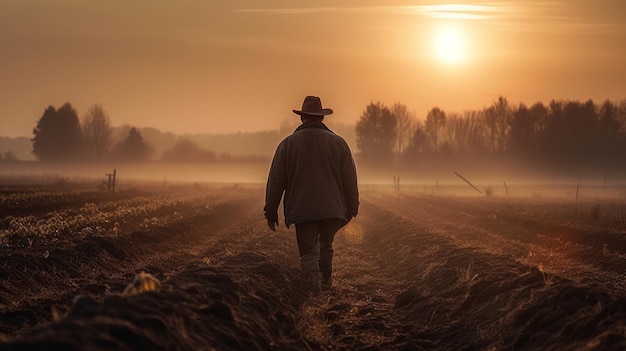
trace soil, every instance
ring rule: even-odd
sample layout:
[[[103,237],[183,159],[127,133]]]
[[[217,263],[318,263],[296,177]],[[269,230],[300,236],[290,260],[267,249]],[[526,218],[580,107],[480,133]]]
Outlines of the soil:
[[[362,189],[360,214],[336,234],[333,288],[318,294],[308,292],[300,273],[294,227],[269,231],[262,216],[263,186],[192,186],[165,186],[161,189],[122,189],[117,194],[63,191],[63,196],[49,195],[45,202],[26,196],[20,205],[5,205],[0,216],[0,233],[4,232],[0,250],[0,350],[46,349],[83,350],[380,350],[626,350],[626,207],[623,200],[576,202],[562,199],[459,196],[419,191],[394,192],[376,188]],[[69,230],[46,235],[10,234],[11,221],[24,216],[47,218],[55,211],[78,222],[82,207],[110,208],[122,203],[130,208],[105,219],[99,232]],[[158,280],[157,287],[139,281],[137,293],[122,293],[141,271]],[[150,204],[137,210],[134,198]],[[13,189],[2,192],[5,197],[20,190]]]

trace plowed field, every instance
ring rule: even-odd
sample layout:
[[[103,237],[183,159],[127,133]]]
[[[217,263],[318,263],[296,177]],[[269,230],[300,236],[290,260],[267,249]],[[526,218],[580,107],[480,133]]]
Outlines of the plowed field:
[[[0,350],[47,349],[84,350],[318,350],[503,350],[626,350],[626,198],[575,200],[546,197],[484,197],[414,190],[399,192],[372,187],[362,188],[360,214],[336,236],[334,286],[329,292],[313,295],[307,293],[300,275],[294,228],[269,231],[262,216],[263,186],[162,185],[122,189],[114,194],[86,189],[3,188],[0,197]],[[157,288],[137,293],[122,293],[140,271],[149,273],[161,283]]]

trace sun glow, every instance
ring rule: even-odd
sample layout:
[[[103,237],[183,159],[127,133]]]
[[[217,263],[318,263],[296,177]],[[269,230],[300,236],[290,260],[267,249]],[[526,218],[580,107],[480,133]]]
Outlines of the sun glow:
[[[434,41],[434,49],[436,57],[442,62],[448,64],[457,64],[462,62],[466,59],[467,55],[466,40],[461,30],[455,27],[449,26],[438,28]]]

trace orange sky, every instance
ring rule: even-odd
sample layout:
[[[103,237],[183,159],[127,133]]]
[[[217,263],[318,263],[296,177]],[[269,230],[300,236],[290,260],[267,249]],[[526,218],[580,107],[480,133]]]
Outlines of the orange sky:
[[[501,94],[514,104],[559,99],[584,100],[626,99],[626,1],[475,1],[458,3],[378,0],[316,1],[314,7],[288,0],[168,1],[0,0],[0,136],[32,136],[32,129],[48,105],[59,106],[69,100],[82,116],[93,103],[102,104],[115,127],[126,123],[141,127],[149,126],[178,133],[217,133],[274,129],[286,118],[298,118],[290,110],[299,108],[305,95],[320,95],[325,106],[336,110],[330,118],[346,123],[356,121],[369,101],[402,102],[421,119],[433,105],[450,112],[487,107]],[[458,62],[451,63],[436,54],[437,37],[447,30],[456,31],[451,50],[460,52]]]

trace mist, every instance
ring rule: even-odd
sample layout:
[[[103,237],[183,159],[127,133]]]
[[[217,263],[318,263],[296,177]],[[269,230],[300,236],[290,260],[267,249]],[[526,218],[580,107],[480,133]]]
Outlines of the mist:
[[[529,197],[582,198],[626,198],[626,178],[620,172],[612,173],[599,169],[587,169],[571,172],[535,167],[526,163],[509,161],[491,162],[479,162],[469,159],[464,162],[448,162],[410,167],[376,167],[360,164],[357,157],[356,162],[360,189],[365,192],[370,190],[400,193],[418,193],[478,197]],[[4,185],[46,185],[61,187],[74,184],[106,190],[107,173],[115,171],[117,188],[122,189],[144,184],[163,186],[182,183],[237,185],[252,184],[263,186],[266,182],[270,164],[269,160],[265,162],[232,162],[194,163],[148,162],[125,163],[120,162],[82,163],[59,163],[23,162],[4,164],[0,168],[0,183]]]

